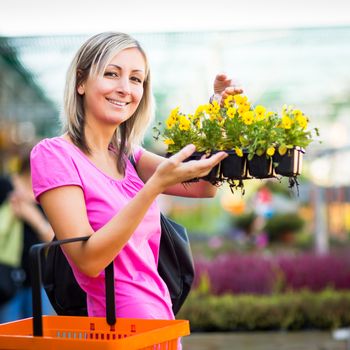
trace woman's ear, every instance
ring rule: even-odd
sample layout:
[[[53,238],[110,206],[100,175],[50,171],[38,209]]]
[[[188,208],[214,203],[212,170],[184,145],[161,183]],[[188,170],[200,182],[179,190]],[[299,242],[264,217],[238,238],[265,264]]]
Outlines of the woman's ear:
[[[78,83],[80,81],[79,85],[77,87],[77,91],[79,95],[84,95],[85,91],[85,86],[83,85],[85,85],[82,78],[83,74],[83,72],[79,69],[78,68],[77,75],[77,79]]]
[[[84,84],[80,84],[77,88],[77,91],[79,95],[84,95],[85,91]]]

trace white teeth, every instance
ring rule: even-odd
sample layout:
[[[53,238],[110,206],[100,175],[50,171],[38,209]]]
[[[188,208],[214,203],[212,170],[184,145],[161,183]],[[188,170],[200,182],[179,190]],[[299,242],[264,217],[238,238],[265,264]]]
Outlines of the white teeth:
[[[115,100],[111,99],[107,99],[109,102],[120,107],[123,107],[127,105],[129,103],[123,102],[122,102]]]

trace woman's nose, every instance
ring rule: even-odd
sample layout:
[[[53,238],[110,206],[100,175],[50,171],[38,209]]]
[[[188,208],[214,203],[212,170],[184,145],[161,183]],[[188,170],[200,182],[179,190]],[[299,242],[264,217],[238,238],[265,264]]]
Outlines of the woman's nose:
[[[129,79],[127,78],[123,78],[123,77],[118,80],[117,89],[117,91],[120,93],[126,94],[130,94],[131,92]]]

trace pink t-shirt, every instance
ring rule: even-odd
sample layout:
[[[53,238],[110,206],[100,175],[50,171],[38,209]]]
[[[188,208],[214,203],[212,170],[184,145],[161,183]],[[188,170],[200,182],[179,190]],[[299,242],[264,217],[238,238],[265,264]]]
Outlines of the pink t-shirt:
[[[124,179],[116,180],[105,174],[94,165],[79,148],[60,137],[45,139],[35,146],[31,154],[31,168],[33,188],[36,199],[40,202],[40,195],[44,192],[61,186],[74,185],[78,186],[83,190],[88,218],[91,226],[95,232],[103,226],[129,202],[144,185],[128,159]],[[157,267],[160,239],[160,212],[156,202],[154,202],[124,248],[120,252],[114,259],[116,311],[117,317],[155,319],[174,319],[169,293],[166,285],[157,272]],[[96,278],[89,277],[81,272],[70,262],[77,280],[87,294],[88,312],[90,316],[105,316],[105,300],[104,271]],[[133,154],[136,162],[141,158],[143,149],[138,147]]]

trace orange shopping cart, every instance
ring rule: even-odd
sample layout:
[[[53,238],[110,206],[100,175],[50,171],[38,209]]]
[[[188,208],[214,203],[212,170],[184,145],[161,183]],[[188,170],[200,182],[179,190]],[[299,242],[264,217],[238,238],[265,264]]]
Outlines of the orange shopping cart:
[[[149,349],[156,350],[177,350],[179,338],[190,334],[188,320],[154,320],[115,318],[114,284],[113,267],[112,262],[106,269],[106,291],[107,309],[106,318],[100,317],[72,316],[43,316],[41,302],[41,267],[43,250],[48,247],[87,239],[85,237],[34,245],[31,249],[33,304],[33,317],[4,324],[0,324],[0,350],[105,350],[145,350]]]

